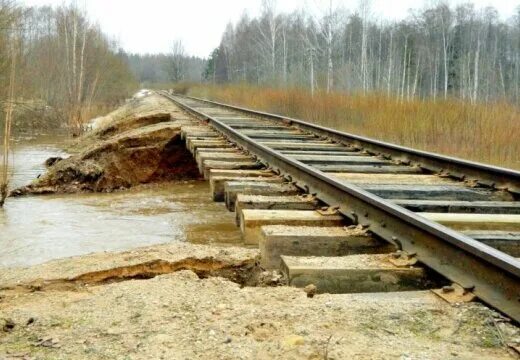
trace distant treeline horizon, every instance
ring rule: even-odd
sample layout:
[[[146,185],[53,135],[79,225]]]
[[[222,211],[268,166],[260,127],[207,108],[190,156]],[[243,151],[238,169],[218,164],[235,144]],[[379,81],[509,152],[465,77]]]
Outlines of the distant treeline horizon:
[[[332,7],[322,9],[321,17],[300,10],[289,13],[276,13],[276,1],[264,1],[262,14],[255,18],[244,14],[236,24],[229,24],[222,36],[220,45],[205,59],[185,56],[182,44],[177,43],[165,66],[150,66],[162,60],[160,55],[130,55],[128,59],[133,72],[139,81],[149,81],[156,78],[175,82],[246,83],[263,86],[305,88],[311,91],[379,92],[405,99],[454,97],[473,102],[504,99],[517,103],[520,99],[520,8],[506,20],[501,19],[496,9],[492,7],[477,10],[471,2],[454,7],[443,1],[429,8],[414,11],[405,19],[394,22],[371,17],[370,1],[362,1],[358,10],[354,12]],[[183,61],[173,61],[174,57]]]
[[[408,99],[419,97],[457,97],[474,102],[502,98],[517,102],[520,98],[520,8],[506,21],[501,20],[496,9],[489,7],[477,11],[471,3],[454,7],[442,2],[425,10],[417,11],[402,21],[384,21],[372,18],[368,1],[361,1],[359,11],[350,13],[340,8],[328,7],[319,18],[300,10],[287,14],[276,14],[274,1],[265,1],[262,14],[256,18],[242,17],[235,26],[229,25],[222,37],[221,44],[210,57],[206,71],[206,79],[217,83],[240,82],[308,87],[312,92],[316,89],[359,92],[378,91]]]

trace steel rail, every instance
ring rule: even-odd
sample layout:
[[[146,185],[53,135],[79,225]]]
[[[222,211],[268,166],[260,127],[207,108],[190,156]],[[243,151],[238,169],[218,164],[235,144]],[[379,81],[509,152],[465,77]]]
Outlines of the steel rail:
[[[480,299],[520,323],[520,261],[506,254],[437,223],[431,221],[362,189],[354,185],[338,182],[324,173],[257,142],[215,118],[195,109],[167,93],[160,93],[187,111],[206,121],[231,141],[253,154],[270,167],[290,176],[297,186],[311,193],[316,193],[318,198],[327,204],[338,208],[339,212],[356,223],[369,227],[370,231],[410,253],[415,253],[419,261],[452,281],[473,292]],[[187,98],[196,101],[203,101],[195,98]]]
[[[305,130],[341,143],[347,142],[352,145],[360,147],[377,155],[382,154],[407,164],[414,165],[435,173],[442,173],[466,180],[476,180],[481,184],[507,190],[520,197],[520,171],[489,165],[411,148],[340,131],[292,118],[270,113],[258,111],[236,106],[185,95],[186,98],[231,109],[260,117],[281,121]]]

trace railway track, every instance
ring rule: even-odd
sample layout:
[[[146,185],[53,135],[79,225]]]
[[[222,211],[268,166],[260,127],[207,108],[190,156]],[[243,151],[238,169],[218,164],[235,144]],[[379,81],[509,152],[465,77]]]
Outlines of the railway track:
[[[304,286],[314,280],[327,291],[383,291],[404,290],[418,286],[424,274],[420,270],[423,265],[452,283],[435,292],[450,302],[470,301],[474,296],[520,323],[520,172],[462,160],[407,148],[325,128],[298,120],[209,101],[162,92],[163,95],[200,120],[200,126],[182,128],[188,147],[196,157],[200,170],[211,182],[214,200],[225,201],[230,210],[235,211],[247,243],[260,244],[263,260],[267,267],[281,267],[294,285]],[[380,280],[383,270],[389,270],[391,281]]]

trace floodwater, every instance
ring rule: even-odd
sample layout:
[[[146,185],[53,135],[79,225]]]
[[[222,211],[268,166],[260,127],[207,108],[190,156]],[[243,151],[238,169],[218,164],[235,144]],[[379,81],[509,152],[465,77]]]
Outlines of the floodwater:
[[[234,214],[227,212],[223,204],[212,203],[207,182],[194,181],[136,187],[130,190],[106,194],[57,195],[15,198],[7,199],[4,209],[0,209],[0,267],[15,267],[39,264],[53,259],[104,251],[121,251],[137,247],[179,241],[189,241],[195,243],[210,243],[235,244],[241,242],[240,233],[235,224]],[[16,142],[13,158],[14,162],[12,188],[27,184],[45,170],[43,162],[51,156],[67,156],[61,149],[66,142],[64,136],[30,138],[20,139]]]

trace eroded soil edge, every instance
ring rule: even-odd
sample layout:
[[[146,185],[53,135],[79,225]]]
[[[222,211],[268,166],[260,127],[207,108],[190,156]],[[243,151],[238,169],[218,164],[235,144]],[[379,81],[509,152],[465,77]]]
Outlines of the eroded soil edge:
[[[10,195],[17,196],[34,194],[93,192],[110,192],[115,190],[129,188],[137,185],[177,180],[199,179],[199,173],[191,155],[186,149],[181,136],[181,126],[193,123],[192,119],[169,101],[155,94],[146,97],[130,100],[120,108],[92,124],[93,129],[78,139],[71,149],[72,155],[66,159],[52,158],[46,161],[48,171],[28,185],[14,190]]]
[[[25,283],[21,283],[0,287],[0,291],[10,295],[21,293],[43,291],[76,291],[92,286],[98,286],[133,280],[147,280],[159,276],[181,271],[192,271],[201,279],[206,279],[212,277],[220,277],[238,284],[242,287],[249,286],[277,286],[285,284],[281,275],[276,272],[268,272],[260,267],[258,258],[254,258],[242,260],[225,260],[209,257],[205,258],[188,258],[173,262],[161,259],[152,260],[147,262],[85,273],[75,277],[46,280],[38,279]]]

